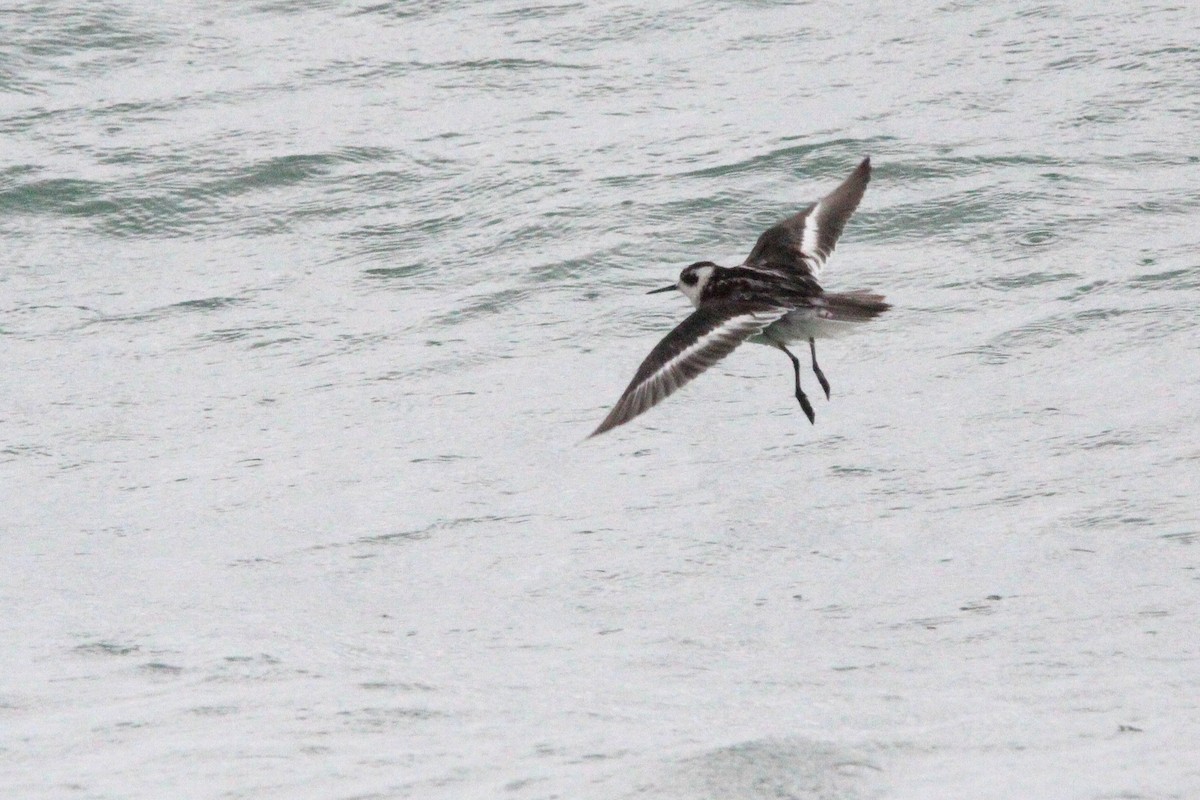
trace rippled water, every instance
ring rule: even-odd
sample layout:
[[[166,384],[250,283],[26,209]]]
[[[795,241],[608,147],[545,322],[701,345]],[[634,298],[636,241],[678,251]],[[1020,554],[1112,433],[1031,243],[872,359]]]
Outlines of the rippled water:
[[[1187,4],[1089,10],[1084,4],[672,3],[264,3],[22,3],[0,11],[0,600],[0,782],[13,797],[616,798],[1179,798],[1200,796],[1200,521],[1200,256],[1200,11]],[[834,393],[810,427],[794,403],[788,362],[767,348],[744,348],[660,407],[611,434],[584,443],[652,344],[689,310],[681,296],[643,296],[698,258],[736,264],[763,228],[827,190],[869,153],[876,175],[824,278],[829,289],[877,288],[896,308],[858,334],[821,348]]]

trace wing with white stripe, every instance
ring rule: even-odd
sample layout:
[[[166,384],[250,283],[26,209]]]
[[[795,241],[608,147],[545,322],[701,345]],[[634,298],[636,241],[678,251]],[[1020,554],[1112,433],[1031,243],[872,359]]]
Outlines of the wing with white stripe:
[[[870,158],[865,158],[846,180],[828,195],[799,213],[775,225],[761,234],[745,263],[749,267],[778,271],[784,273],[792,272],[819,277],[847,221],[861,201],[871,175]]]
[[[726,356],[742,343],[788,313],[790,309],[743,302],[730,302],[706,305],[695,311],[666,336],[643,361],[633,379],[609,414],[590,436],[595,436],[627,422],[655,405]]]

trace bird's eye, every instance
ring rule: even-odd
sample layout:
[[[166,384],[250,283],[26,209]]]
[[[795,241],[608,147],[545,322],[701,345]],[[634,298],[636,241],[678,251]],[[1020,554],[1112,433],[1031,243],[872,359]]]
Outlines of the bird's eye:
[[[689,286],[697,284],[698,276],[694,273],[687,273],[682,276],[682,282]]]

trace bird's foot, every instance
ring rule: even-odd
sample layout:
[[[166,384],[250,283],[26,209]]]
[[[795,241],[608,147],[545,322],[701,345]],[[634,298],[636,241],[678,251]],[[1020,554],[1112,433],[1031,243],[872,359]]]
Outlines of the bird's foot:
[[[797,389],[796,397],[801,407],[811,424],[815,424],[815,413],[805,393]]]

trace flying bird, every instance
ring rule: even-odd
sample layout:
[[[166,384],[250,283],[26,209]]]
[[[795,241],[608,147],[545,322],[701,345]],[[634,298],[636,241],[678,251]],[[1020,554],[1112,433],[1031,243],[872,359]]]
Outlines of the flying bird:
[[[590,436],[604,433],[644,413],[747,341],[776,347],[791,359],[795,377],[795,396],[809,421],[815,425],[815,412],[800,384],[800,362],[786,345],[807,339],[811,356],[811,367],[826,396],[830,398],[830,386],[816,359],[815,339],[840,335],[891,308],[881,295],[861,290],[838,293],[825,292],[817,281],[845,225],[862,198],[871,174],[870,158],[865,158],[838,187],[814,204],[762,232],[743,265],[727,268],[705,260],[684,267],[676,283],[648,292],[652,294],[679,289],[697,309],[661,340],[645,359],[614,407]]]

